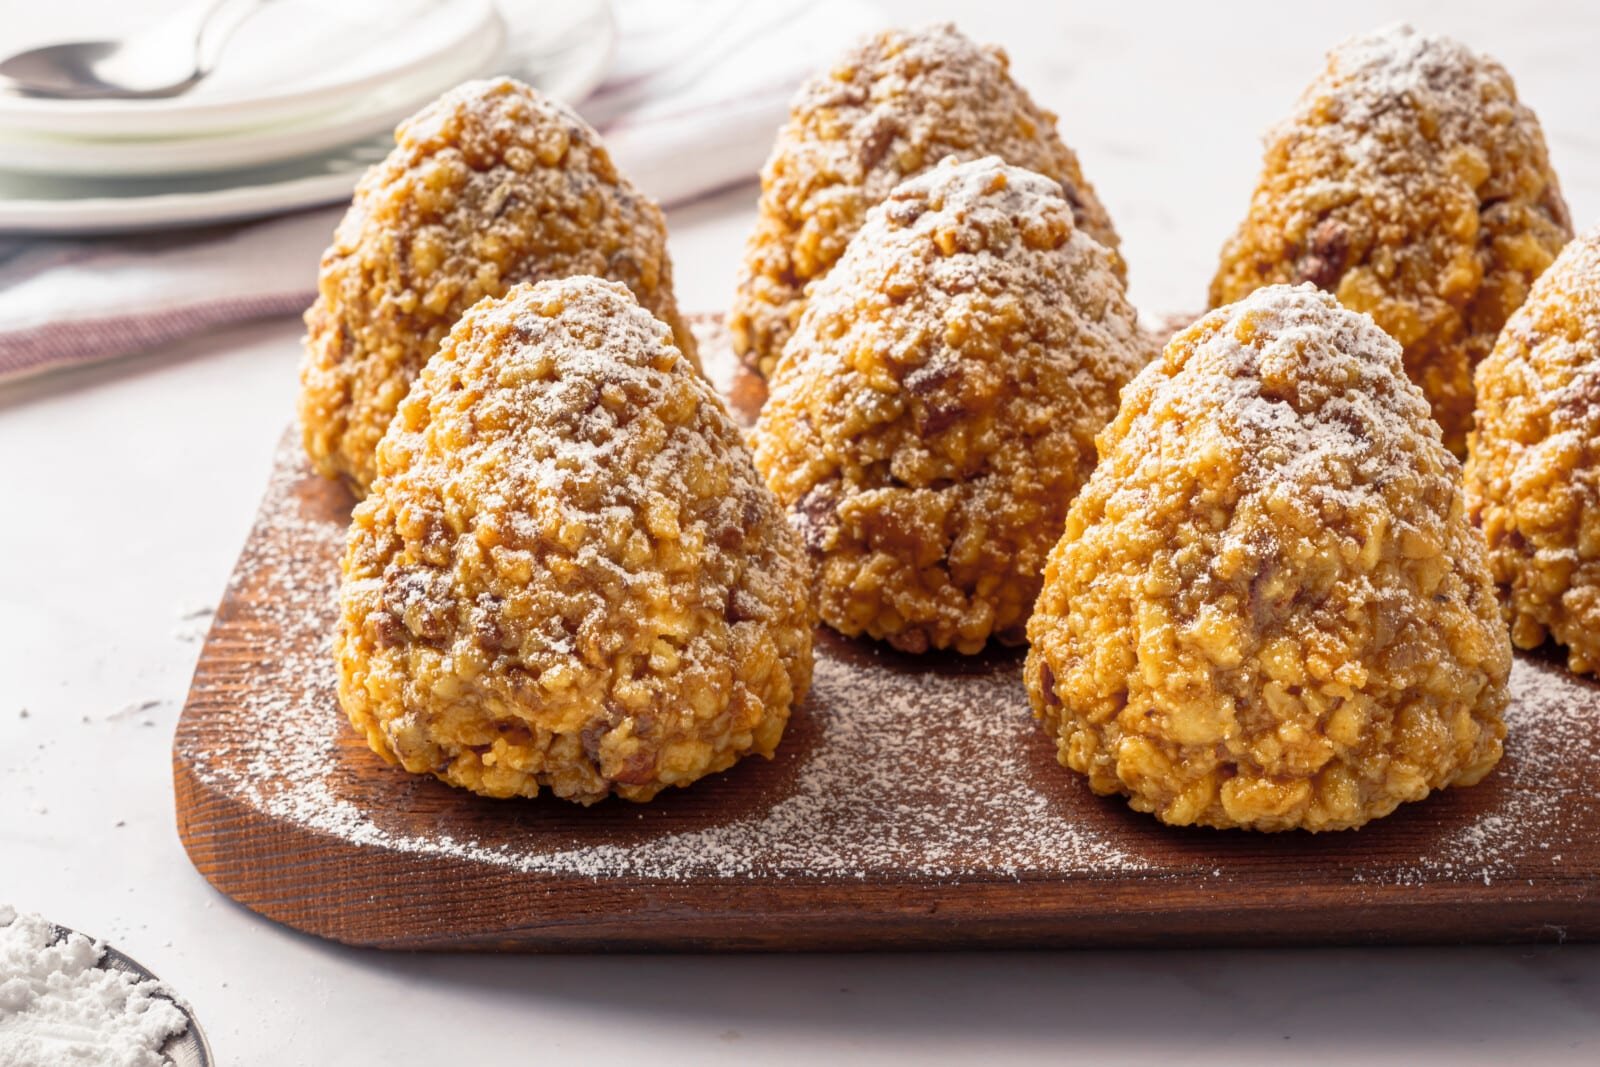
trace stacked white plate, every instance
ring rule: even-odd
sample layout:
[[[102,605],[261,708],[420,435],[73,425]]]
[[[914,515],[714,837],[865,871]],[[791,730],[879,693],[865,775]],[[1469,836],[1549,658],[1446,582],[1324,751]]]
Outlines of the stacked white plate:
[[[361,173],[389,150],[395,123],[454,84],[493,72],[514,73],[554,96],[575,102],[595,87],[610,59],[615,34],[606,0],[563,0],[560,4],[483,0],[276,0],[265,4],[231,37],[213,73],[182,96],[150,100],[66,100],[31,97],[0,90],[0,233],[123,232],[253,217],[347,198]],[[86,33],[57,30],[56,37],[90,37],[113,32]]]

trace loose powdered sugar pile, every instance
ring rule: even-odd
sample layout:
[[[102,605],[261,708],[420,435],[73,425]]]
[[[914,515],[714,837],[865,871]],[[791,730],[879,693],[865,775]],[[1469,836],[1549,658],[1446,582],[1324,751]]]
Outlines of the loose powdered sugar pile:
[[[36,914],[18,914],[13,908],[0,904],[0,1067],[159,1067],[170,1062],[159,1051],[168,1038],[185,1031],[188,1021],[159,982],[100,965],[106,946],[74,932],[61,936],[62,931]]]
[[[1125,877],[1232,877],[1218,862],[1238,839],[1169,832],[1143,820],[1131,831],[1117,800],[1082,799],[1068,772],[1046,764],[1048,747],[1029,714],[1017,659],[962,674],[872,665],[873,651],[820,640],[812,697],[797,724],[814,734],[812,742],[780,747],[778,760],[792,760],[794,772],[765,806],[730,819],[667,827],[620,844],[508,830],[493,841],[457,838],[445,826],[423,833],[361,795],[376,774],[400,798],[414,782],[400,770],[384,768],[354,740],[336,700],[330,644],[344,531],[336,508],[315,503],[319,491],[291,434],[280,447],[259,525],[236,572],[234,593],[249,602],[242,615],[226,621],[231,641],[244,641],[253,664],[247,684],[230,692],[227,714],[208,714],[206,728],[178,741],[197,778],[269,815],[348,842],[558,876],[657,879],[766,877],[959,879],[969,876]],[[1369,885],[1486,880],[1536,871],[1558,874],[1585,822],[1573,814],[1593,800],[1577,786],[1600,775],[1600,742],[1593,727],[1594,688],[1553,665],[1520,657],[1512,674],[1506,760],[1472,793],[1497,799],[1420,836],[1424,852],[1405,860],[1387,843],[1383,862],[1362,861],[1364,842],[1420,839],[1333,835],[1328,844],[1351,865],[1350,878]],[[1147,831],[1175,835],[1158,860],[1144,856],[1138,834]],[[1418,821],[1463,809],[1446,795],[1419,804]],[[373,761],[361,787],[352,790],[351,760]]]

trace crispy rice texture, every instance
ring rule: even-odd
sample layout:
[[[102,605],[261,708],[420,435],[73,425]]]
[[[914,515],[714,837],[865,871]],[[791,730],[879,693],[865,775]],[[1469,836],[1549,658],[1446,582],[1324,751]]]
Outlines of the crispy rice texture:
[[[1510,651],[1479,537],[1466,518],[1457,459],[1444,447],[1421,391],[1404,376],[1400,347],[1369,320],[1307,285],[1269,287],[1207,316],[1181,333],[1125,390],[1120,413],[1099,439],[1101,462],[1071,509],[1027,631],[1031,644],[1025,675],[1035,713],[1058,744],[1059,758],[1102,794],[1126,794],[1132,806],[1171,824],[1275,830],[1355,828],[1435,789],[1481,780],[1501,757]]]
[[[748,241],[728,321],[737,353],[763,375],[771,373],[804,308],[806,284],[827,274],[871,209],[904,179],[927,171],[949,155],[965,161],[991,154],[1059,181],[1080,228],[1115,253],[1119,238],[1073,152],[1058,137],[1055,114],[1038,107],[1009,74],[1009,59],[1000,48],[979,46],[949,25],[933,25],[917,30],[892,30],[865,39],[800,89],[763,171],[757,224]],[[1113,256],[1116,271],[1124,270],[1120,258]]]
[[[345,557],[335,647],[341,704],[376,753],[411,770],[493,797],[534,796],[543,788],[586,805],[613,793],[639,802],[728,767],[749,753],[771,756],[812,675],[812,613],[803,548],[756,472],[740,432],[712,388],[679,352],[669,330],[618,284],[579,277],[521,286],[469,309],[422,372],[377,450],[377,480],[354,514]]]
[[[1366,313],[1402,344],[1408,376],[1423,388],[1451,450],[1462,457],[1473,417],[1473,369],[1489,353],[1502,326],[1571,235],[1571,224],[1535,114],[1518,100],[1512,79],[1499,64],[1445,37],[1420,34],[1403,25],[1353,39],[1330,53],[1325,71],[1307,88],[1291,116],[1269,134],[1263,170],[1244,222],[1225,247],[1209,295],[1215,308],[1268,284],[1309,282],[1333,294],[1346,306]]]
[[[1533,649],[1551,637],[1567,648],[1569,668],[1591,674],[1600,666],[1600,227],[1575,239],[1534,286],[1528,301],[1510,318],[1491,355],[1477,368],[1478,418],[1465,476],[1469,511],[1488,543],[1490,568],[1500,586],[1515,645]]]
[[[597,134],[571,111],[517,81],[503,79],[466,83],[430,104],[398,127],[394,151],[365,175],[322,260],[316,301],[308,312],[299,409],[307,452],[321,474],[346,480],[360,496],[374,478],[376,446],[418,372],[463,312],[485,296],[498,297],[519,282],[586,274],[623,282],[643,305],[671,327],[680,350],[694,363],[694,341],[676,308],[664,218],[658,207],[618,173]]]
[[[836,268],[813,287],[808,305],[776,371],[754,436],[756,461],[815,560],[821,618],[846,635],[870,634],[912,653],[940,647],[975,653],[991,638],[1020,644],[1047,553],[1059,535],[1067,507],[1095,464],[1094,437],[1116,411],[1118,391],[1151,354],[1108,251],[1075,226],[1073,208],[1055,181],[988,157],[956,166],[953,160],[901,185],[871,212]]]

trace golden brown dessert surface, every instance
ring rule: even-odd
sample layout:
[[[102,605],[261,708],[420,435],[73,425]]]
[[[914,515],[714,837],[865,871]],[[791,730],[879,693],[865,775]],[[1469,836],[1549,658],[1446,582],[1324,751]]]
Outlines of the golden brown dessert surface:
[[[533,796],[542,788],[586,804],[612,793],[637,801],[727,767],[749,752],[770,757],[810,680],[813,618],[803,549],[760,479],[722,401],[673,344],[672,335],[618,284],[580,277],[522,287],[469,309],[423,370],[377,451],[378,479],[353,516],[341,587],[341,617],[335,639],[341,704],[376,752],[408,768],[493,797]]]
[[[1511,78],[1499,64],[1449,39],[1397,27],[1351,40],[1330,53],[1326,70],[1307,88],[1290,118],[1269,134],[1263,171],[1243,224],[1224,249],[1209,295],[1214,308],[1267,284],[1309,282],[1335,295],[1347,307],[1368,313],[1404,346],[1406,370],[1426,393],[1450,449],[1462,456],[1473,415],[1473,368],[1490,350],[1500,329],[1571,234],[1571,225],[1537,118],[1518,98]]]
[[[1116,411],[1117,392],[1150,354],[1108,251],[1075,228],[1072,208],[1055,181],[989,157],[956,166],[952,161],[901,185],[873,210],[835,269],[813,287],[807,308],[775,372],[754,436],[756,461],[815,560],[822,620],[847,635],[869,634],[910,652],[942,647],[976,653],[991,636],[1020,644],[1046,555],[1058,536],[1067,506],[1094,465],[1093,437]]]
[[[1009,59],[1000,48],[978,46],[950,25],[933,25],[915,31],[893,30],[866,39],[801,88],[763,171],[758,221],[749,239],[729,320],[737,352],[763,374],[770,374],[803,309],[805,284],[828,273],[871,208],[904,179],[924,172],[949,155],[965,161],[992,154],[1060,181],[1081,229],[1115,252],[1119,238],[1073,152],[1058,137],[1055,114],[1038,107],[1009,74]]]
[[[1514,643],[1532,649],[1551,636],[1567,647],[1570,669],[1586,674],[1600,668],[1600,227],[1575,238],[1534,286],[1529,299],[1509,320],[1492,353],[1477,369],[1478,423],[1471,441],[1466,477],[1468,508],[1488,542],[1491,571],[1502,588]]]
[[[1212,313],[1181,333],[1125,390],[1120,413],[1099,439],[1101,462],[1071,509],[1029,628],[1029,698],[1067,766],[1086,774],[1097,793],[1126,793],[1132,806],[1170,823],[1271,830],[1352,828],[1441,787],[1477,782],[1500,758],[1510,652],[1479,538],[1465,518],[1457,460],[1444,448],[1421,392],[1404,377],[1399,346],[1372,323],[1311,288],[1275,286]]]
[[[680,349],[694,362],[693,338],[677,313],[663,214],[616,170],[597,134],[567,108],[510,79],[467,83],[442,96],[398,127],[394,151],[364,176],[321,264],[317,300],[309,311],[299,410],[308,453],[321,474],[344,478],[361,494],[374,477],[374,451],[412,380],[462,313],[481,298],[500,296],[516,283],[585,273],[625,283],[644,306],[671,326]]]

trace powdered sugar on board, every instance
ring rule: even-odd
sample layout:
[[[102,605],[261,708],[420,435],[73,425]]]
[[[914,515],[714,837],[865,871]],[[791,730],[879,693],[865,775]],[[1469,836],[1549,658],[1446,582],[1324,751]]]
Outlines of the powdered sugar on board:
[[[293,434],[281,446],[259,523],[240,563],[211,641],[248,666],[213,688],[203,730],[191,705],[177,743],[199,781],[256,811],[358,849],[381,848],[418,857],[445,857],[533,875],[600,880],[780,879],[962,881],[972,879],[1202,883],[1222,889],[1259,880],[1269,865],[1297,880],[1335,882],[1378,894],[1383,887],[1521,879],[1549,885],[1581,875],[1579,842],[1600,822],[1592,785],[1600,779],[1600,732],[1593,729],[1600,689],[1552,663],[1520,657],[1513,673],[1507,757],[1482,785],[1432,796],[1356,833],[1275,836],[1166,829],[1114,798],[1097,798],[1063,768],[1029,714],[1018,657],[918,661],[857,642],[821,637],[813,692],[772,764],[754,760],[641,807],[612,800],[587,810],[552,799],[490,802],[382,764],[353,733],[336,702],[329,644],[348,499],[307,472]],[[701,345],[713,382],[736,395],[748,385],[731,374],[715,327],[702,322]]]
[[[971,674],[882,674],[871,684],[854,658],[873,654],[856,646],[819,654],[808,707],[817,718],[818,738],[801,757],[789,788],[766,809],[729,822],[670,833],[640,842],[545,848],[457,839],[445,829],[424,835],[395,832],[382,815],[343,792],[342,764],[353,759],[377,764],[378,758],[351,744],[351,730],[337,704],[329,636],[336,616],[337,559],[344,532],[339,522],[307,515],[296,489],[309,475],[293,438],[286,438],[277,457],[263,515],[237,575],[269,575],[270,583],[251,592],[260,671],[241,700],[228,744],[205,753],[197,772],[208,782],[237,792],[264,813],[359,844],[458,857],[530,872],[651,878],[770,876],[868,877],[889,872],[938,877],[1033,871],[1142,870],[1143,864],[1104,836],[1083,827],[1030,785],[1019,764],[1033,729],[1020,679],[1020,660],[1009,656],[1001,669]],[[1015,838],[985,841],[1003,847],[1012,860],[976,863],[971,824],[947,819],[951,805]],[[532,803],[569,807],[553,798]],[[404,772],[383,768],[380,773],[405,778]]]
[[[1600,690],[1591,683],[1577,681],[1559,661],[1535,660],[1518,655],[1510,678],[1511,702],[1506,715],[1508,734],[1505,759],[1495,773],[1504,776],[1504,802],[1443,835],[1438,850],[1415,868],[1397,871],[1398,880],[1421,879],[1440,872],[1485,881],[1514,876],[1519,865],[1514,862],[1515,854],[1531,847],[1545,854],[1551,867],[1559,868],[1579,835],[1591,833],[1568,818],[1569,802],[1590,803],[1600,779]],[[1573,765],[1585,768],[1584,774],[1572,774]]]

